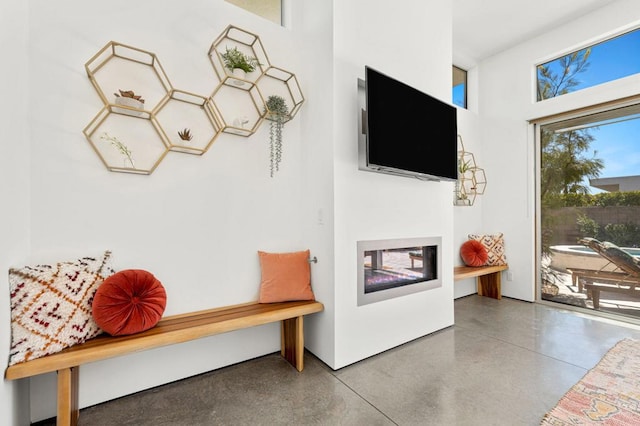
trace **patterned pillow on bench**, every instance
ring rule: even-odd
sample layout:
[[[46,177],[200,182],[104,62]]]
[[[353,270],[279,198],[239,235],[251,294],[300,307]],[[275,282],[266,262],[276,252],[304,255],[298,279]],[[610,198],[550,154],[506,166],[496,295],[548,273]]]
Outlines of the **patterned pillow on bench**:
[[[67,347],[84,342],[102,332],[92,317],[91,304],[98,286],[109,276],[116,272],[110,267],[111,251],[105,251],[101,256],[80,258],[76,260],[60,262],[50,265],[25,266],[21,268],[10,268],[9,273],[11,312],[11,344],[9,358],[10,365],[58,352]]]
[[[507,261],[505,253],[505,249],[503,233],[498,233],[494,234],[469,234],[468,238],[482,243],[487,251],[488,257],[486,265],[507,265]]]

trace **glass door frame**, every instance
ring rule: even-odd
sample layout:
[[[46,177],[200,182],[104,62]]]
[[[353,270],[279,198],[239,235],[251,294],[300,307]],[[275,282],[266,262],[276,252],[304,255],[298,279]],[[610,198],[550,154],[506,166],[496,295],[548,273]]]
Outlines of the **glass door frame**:
[[[534,191],[535,215],[535,280],[535,302],[554,307],[583,313],[636,325],[640,325],[640,320],[613,314],[607,312],[544,300],[542,298],[542,225],[540,196],[541,192],[541,128],[548,125],[573,120],[578,123],[595,123],[611,115],[616,116],[615,111],[628,107],[640,109],[640,94],[629,97],[586,107],[529,120],[530,126],[533,132],[534,148],[534,171],[535,182]]]

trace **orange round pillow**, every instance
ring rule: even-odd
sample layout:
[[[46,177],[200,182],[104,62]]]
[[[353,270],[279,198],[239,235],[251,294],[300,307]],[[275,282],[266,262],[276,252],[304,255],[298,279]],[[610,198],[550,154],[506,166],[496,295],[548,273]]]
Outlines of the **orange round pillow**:
[[[166,305],[166,293],[164,288],[154,275],[147,271],[138,269],[129,269],[117,272],[106,279],[97,289],[92,304],[92,311],[95,322],[104,331],[113,336],[134,334],[154,327],[163,315]]]
[[[469,240],[462,244],[460,251],[460,255],[465,265],[475,267],[481,266],[485,265],[488,259],[488,253],[486,249],[482,243],[476,240]]]

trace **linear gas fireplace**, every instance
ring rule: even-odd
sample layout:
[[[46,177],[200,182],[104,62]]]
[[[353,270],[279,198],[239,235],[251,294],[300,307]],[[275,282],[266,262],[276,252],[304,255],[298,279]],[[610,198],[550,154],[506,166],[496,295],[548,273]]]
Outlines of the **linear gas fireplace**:
[[[368,241],[358,241],[357,245],[358,273],[358,306],[435,288],[441,287],[441,237],[427,237],[425,238],[416,238]]]

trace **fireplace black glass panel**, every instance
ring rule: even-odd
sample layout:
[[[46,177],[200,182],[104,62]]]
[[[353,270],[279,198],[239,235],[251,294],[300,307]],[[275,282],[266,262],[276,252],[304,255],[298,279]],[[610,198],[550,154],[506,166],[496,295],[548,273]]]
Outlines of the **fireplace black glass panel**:
[[[420,246],[389,249],[369,250],[364,252],[364,290],[365,294],[437,279],[438,275],[437,260],[437,245]]]

